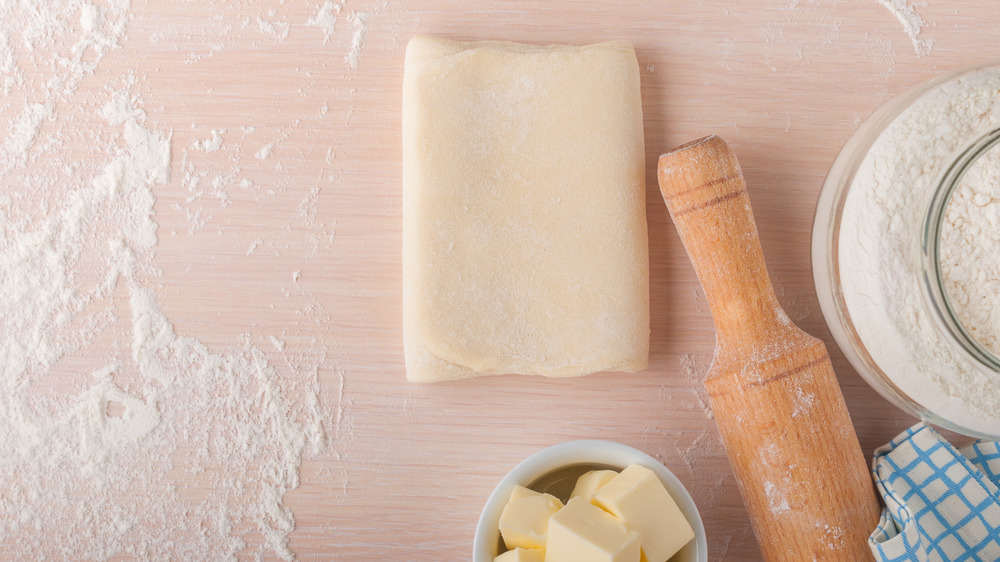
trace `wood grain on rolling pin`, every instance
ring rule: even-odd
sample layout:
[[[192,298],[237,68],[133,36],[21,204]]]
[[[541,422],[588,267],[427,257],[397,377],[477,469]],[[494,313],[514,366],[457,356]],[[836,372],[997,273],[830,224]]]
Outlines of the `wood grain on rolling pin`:
[[[796,327],[781,309],[768,276],[739,163],[723,140],[713,136],[684,145],[660,157],[659,182],[665,202],[709,300],[717,335],[715,355],[705,382],[712,403],[713,411],[764,557],[768,560],[871,560],[867,538],[879,519],[879,507],[865,461],[824,344]]]

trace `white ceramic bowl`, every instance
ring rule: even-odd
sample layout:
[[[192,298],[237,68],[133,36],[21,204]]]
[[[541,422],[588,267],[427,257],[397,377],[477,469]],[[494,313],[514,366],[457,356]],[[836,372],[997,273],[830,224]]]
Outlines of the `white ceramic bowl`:
[[[564,443],[547,448],[532,455],[520,463],[501,480],[488,498],[477,524],[473,547],[473,562],[491,562],[497,554],[500,543],[499,520],[504,507],[514,487],[518,485],[549,492],[559,497],[559,488],[565,489],[567,497],[577,476],[588,470],[599,468],[609,468],[620,470],[632,464],[640,464],[652,470],[656,473],[695,531],[695,538],[672,558],[670,562],[705,562],[707,558],[707,541],[702,520],[692,498],[682,484],[664,465],[648,454],[626,445],[605,440],[579,440]]]

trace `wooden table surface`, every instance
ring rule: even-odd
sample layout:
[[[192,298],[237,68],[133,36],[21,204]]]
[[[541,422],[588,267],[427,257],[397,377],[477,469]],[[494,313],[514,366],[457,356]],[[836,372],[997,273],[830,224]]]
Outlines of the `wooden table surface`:
[[[857,125],[892,95],[942,72],[994,58],[1000,50],[1000,4],[990,2],[841,1],[795,0],[631,2],[481,1],[463,2],[339,1],[335,29],[307,24],[322,10],[322,1],[179,2],[134,0],[129,10],[126,34],[82,83],[80,92],[115,84],[140,99],[148,129],[171,134],[172,180],[154,188],[160,237],[155,250],[155,298],[178,334],[195,337],[215,351],[238,347],[247,338],[263,350],[282,378],[318,378],[325,448],[302,458],[300,485],[283,497],[296,522],[288,546],[301,559],[382,560],[467,560],[479,511],[496,482],[521,459],[549,445],[580,438],[615,439],[661,459],[689,489],[705,520],[711,560],[754,560],[760,557],[701,384],[715,345],[708,307],[656,187],[655,166],[659,153],[698,136],[718,133],[732,145],[743,165],[768,267],[780,299],[793,321],[827,342],[866,456],[915,421],[883,400],[853,371],[829,335],[812,285],[809,237],[815,203],[827,169]],[[640,64],[645,131],[651,287],[650,369],[637,374],[600,374],[563,380],[497,375],[432,386],[405,382],[401,327],[401,201],[400,106],[404,48],[418,32],[463,40],[498,39],[544,44],[628,40],[634,44]],[[228,196],[190,198],[191,174],[228,178]],[[34,95],[15,88],[3,106],[0,134]],[[57,166],[68,153],[88,154],[82,139],[76,139],[32,164]],[[894,5],[925,22],[915,42],[884,4]],[[20,59],[25,76],[45,77],[50,69],[38,50]],[[221,150],[208,152],[191,148],[225,128]],[[15,170],[0,177],[0,191],[17,191]],[[53,120],[73,127],[73,113],[59,111]],[[82,353],[75,365],[86,365],[100,350]]]

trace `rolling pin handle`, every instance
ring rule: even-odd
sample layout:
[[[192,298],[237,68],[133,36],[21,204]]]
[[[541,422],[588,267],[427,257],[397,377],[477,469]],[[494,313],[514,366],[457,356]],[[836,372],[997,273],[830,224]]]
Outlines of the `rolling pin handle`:
[[[711,307],[717,335],[722,346],[738,352],[747,350],[758,342],[787,330],[788,321],[781,309],[768,276],[750,203],[740,165],[735,155],[722,138],[712,135],[683,145],[661,156],[658,168],[658,182],[672,219],[692,261]]]

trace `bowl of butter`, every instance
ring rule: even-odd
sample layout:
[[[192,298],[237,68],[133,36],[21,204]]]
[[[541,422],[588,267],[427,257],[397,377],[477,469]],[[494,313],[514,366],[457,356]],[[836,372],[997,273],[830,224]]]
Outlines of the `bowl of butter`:
[[[487,500],[478,522],[473,545],[473,562],[480,562],[705,562],[707,558],[707,541],[702,520],[690,495],[679,480],[661,463],[646,453],[620,443],[601,440],[577,440],[544,449],[522,461],[501,480]]]

